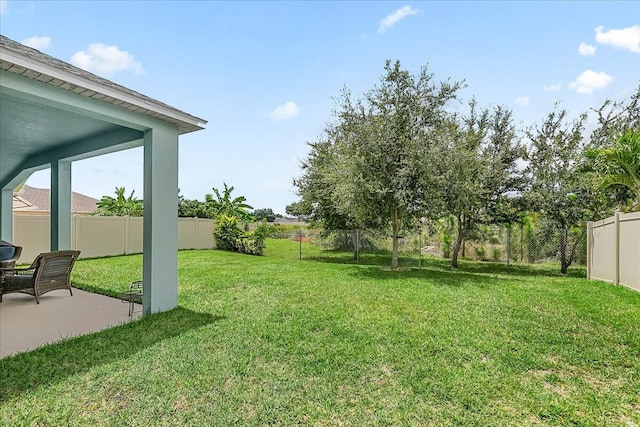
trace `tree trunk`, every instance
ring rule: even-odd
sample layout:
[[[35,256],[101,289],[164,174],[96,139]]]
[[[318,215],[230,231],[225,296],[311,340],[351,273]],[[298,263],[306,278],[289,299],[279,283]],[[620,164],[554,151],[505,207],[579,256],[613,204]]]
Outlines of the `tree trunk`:
[[[568,234],[567,230],[563,227],[560,231],[560,247],[559,247],[561,267],[561,274],[567,274],[567,270],[571,263],[571,260],[567,256],[567,238]]]
[[[398,269],[398,248],[399,224],[397,208],[394,208],[392,214],[392,237],[393,241],[392,248],[392,252],[391,269]]]
[[[463,239],[463,224],[462,217],[458,215],[457,220],[457,232],[456,241],[453,248],[452,261],[452,267],[457,269],[458,265],[458,255]]]
[[[359,230],[355,229],[357,230],[353,230],[351,234],[352,238],[353,250],[353,256],[355,261],[359,261]]]

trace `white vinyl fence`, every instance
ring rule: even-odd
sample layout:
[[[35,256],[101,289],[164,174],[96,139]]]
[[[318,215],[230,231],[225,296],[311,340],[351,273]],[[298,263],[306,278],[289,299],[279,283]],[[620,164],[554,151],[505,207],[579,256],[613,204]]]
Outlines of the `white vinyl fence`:
[[[72,249],[81,250],[80,258],[87,258],[128,254],[142,253],[143,241],[143,217],[111,217],[89,216],[72,216],[72,230],[71,243]],[[49,251],[50,245],[50,222],[49,215],[25,215],[15,214],[14,219],[14,244],[23,248],[20,262],[29,263],[40,253]],[[210,219],[188,218],[178,218],[178,249],[210,249],[215,247],[213,235],[214,221]]]
[[[624,285],[636,290],[640,291],[640,211],[627,214],[618,213],[614,216],[603,220],[588,223],[587,231],[588,235],[587,248],[587,278],[594,279]]]

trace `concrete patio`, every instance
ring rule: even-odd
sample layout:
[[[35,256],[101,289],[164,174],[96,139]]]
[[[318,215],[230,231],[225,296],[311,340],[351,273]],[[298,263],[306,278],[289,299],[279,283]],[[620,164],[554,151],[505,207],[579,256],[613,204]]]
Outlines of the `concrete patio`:
[[[115,298],[88,292],[74,288],[72,297],[67,290],[58,290],[50,292],[40,297],[40,304],[36,304],[34,296],[16,293],[4,295],[0,308],[0,358],[34,349],[63,339],[92,333],[130,321],[128,314],[128,305]],[[141,318],[142,307],[136,303],[133,319]]]

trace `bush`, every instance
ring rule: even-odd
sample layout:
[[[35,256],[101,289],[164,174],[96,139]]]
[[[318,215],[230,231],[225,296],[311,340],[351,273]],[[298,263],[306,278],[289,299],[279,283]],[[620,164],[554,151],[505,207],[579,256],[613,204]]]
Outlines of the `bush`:
[[[216,227],[213,231],[216,243],[216,248],[224,250],[237,251],[237,242],[243,233],[240,227],[238,218],[225,215],[219,215],[216,219]]]
[[[245,254],[261,256],[263,253],[265,246],[264,238],[256,236],[253,232],[241,237],[237,239],[236,243],[237,251]]]
[[[241,230],[238,218],[225,215],[221,215],[217,217],[217,222],[214,234],[217,249],[233,251],[254,255],[263,255],[265,244],[265,238],[269,235],[270,229],[266,223],[262,223],[252,232],[245,233]]]

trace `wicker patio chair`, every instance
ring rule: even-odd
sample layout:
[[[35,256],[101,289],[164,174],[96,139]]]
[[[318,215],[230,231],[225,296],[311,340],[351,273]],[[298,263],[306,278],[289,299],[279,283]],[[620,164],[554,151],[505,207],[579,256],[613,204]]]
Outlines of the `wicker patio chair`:
[[[121,294],[121,301],[129,304],[129,318],[132,318],[134,311],[135,303],[142,304],[143,292],[143,281],[135,281],[131,283],[129,290],[125,291]]]
[[[2,302],[2,294],[17,292],[33,295],[36,299],[36,301],[39,305],[39,296],[51,291],[59,289],[68,289],[72,295],[70,276],[74,264],[81,251],[66,250],[45,253],[41,253],[33,262],[30,267],[24,268],[4,269],[0,284],[0,302]]]

